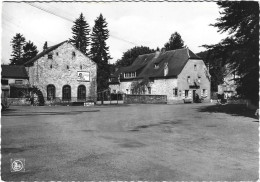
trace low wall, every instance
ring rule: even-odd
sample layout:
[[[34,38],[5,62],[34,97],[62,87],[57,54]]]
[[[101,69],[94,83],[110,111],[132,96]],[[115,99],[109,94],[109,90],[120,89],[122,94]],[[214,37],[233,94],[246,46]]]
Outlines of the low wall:
[[[8,103],[10,103],[10,105],[18,106],[25,105],[31,105],[31,102],[26,98],[7,98]]]
[[[129,104],[136,103],[153,104],[166,104],[167,102],[167,96],[165,95],[125,95],[124,102],[124,103]]]

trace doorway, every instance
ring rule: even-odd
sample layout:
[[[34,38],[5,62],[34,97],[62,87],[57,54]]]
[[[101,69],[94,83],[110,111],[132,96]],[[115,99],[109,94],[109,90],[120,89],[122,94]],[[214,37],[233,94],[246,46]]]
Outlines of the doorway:
[[[196,90],[193,90],[193,102],[197,101],[196,100]]]

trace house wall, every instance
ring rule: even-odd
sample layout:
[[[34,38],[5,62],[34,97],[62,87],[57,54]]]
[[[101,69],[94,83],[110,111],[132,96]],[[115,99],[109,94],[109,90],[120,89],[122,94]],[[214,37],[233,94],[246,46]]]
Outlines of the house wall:
[[[169,79],[154,79],[154,82],[150,82],[151,91],[151,95],[165,95],[167,96],[167,100],[178,100],[179,98],[174,96],[173,88],[177,87],[177,79],[175,78],[171,78]],[[112,94],[114,91],[118,92],[118,91],[128,94],[131,94],[131,87],[132,81],[123,81],[125,82],[120,82],[120,84],[110,84],[109,86],[111,90]],[[148,95],[148,90],[146,87],[146,92],[144,93]],[[127,89],[128,89],[128,93],[127,93]]]
[[[196,90],[196,92],[199,96],[201,99],[202,95],[204,98],[204,100],[209,101],[210,99],[210,79],[208,78],[206,73],[207,71],[206,65],[204,64],[203,60],[200,60],[190,59],[185,66],[181,72],[178,76],[178,87],[179,93],[180,91],[183,99],[185,96],[185,90],[189,90],[189,94],[188,97],[191,98],[192,98],[193,94],[193,90]],[[200,77],[200,81],[199,88],[190,88],[190,84],[191,86],[193,82],[194,84],[194,80],[198,79],[198,77]],[[187,79],[189,75],[190,77],[191,84],[188,83],[188,81]],[[194,65],[196,65],[196,70],[194,70]],[[203,89],[205,89],[205,91],[204,96],[203,93]]]
[[[11,78],[2,78],[2,80],[8,80],[8,85],[5,85],[1,84],[1,91],[2,89],[1,97],[9,97],[10,95],[10,84],[15,84],[16,79],[17,80],[21,80],[23,82],[19,84],[27,84],[29,83],[28,79]]]
[[[54,84],[56,91],[55,96],[62,98],[62,89],[64,85],[71,85],[71,94],[72,100],[77,98],[77,90],[79,85],[86,85],[86,97],[96,98],[96,91],[97,87],[96,80],[97,68],[96,64],[82,53],[75,48],[74,46],[69,43],[64,43],[56,49],[51,52],[53,56],[53,59],[48,59],[48,54],[47,54],[35,61],[33,66],[26,68],[29,76],[29,80],[30,84],[38,87],[42,92],[44,97],[47,97],[47,86],[50,84]],[[78,75],[77,71],[88,71],[90,74],[90,81],[86,82],[78,81]],[[75,52],[75,56],[72,55],[72,52]],[[69,69],[66,67],[69,66]],[[50,67],[52,64],[52,68]]]

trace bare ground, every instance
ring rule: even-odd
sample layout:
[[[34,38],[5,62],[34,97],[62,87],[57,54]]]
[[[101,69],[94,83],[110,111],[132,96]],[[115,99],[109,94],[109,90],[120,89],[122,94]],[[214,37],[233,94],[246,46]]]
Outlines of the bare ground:
[[[13,107],[2,113],[2,130],[1,134],[2,140],[2,180],[27,180],[119,180],[183,180],[187,181],[194,180],[225,180],[229,181],[252,180],[258,180],[259,161],[258,148],[258,120],[251,117],[224,112],[212,110],[213,105],[207,104],[184,104],[182,105],[141,105],[93,107],[68,107],[64,106],[50,107]],[[10,158],[26,158],[25,172],[10,173]]]

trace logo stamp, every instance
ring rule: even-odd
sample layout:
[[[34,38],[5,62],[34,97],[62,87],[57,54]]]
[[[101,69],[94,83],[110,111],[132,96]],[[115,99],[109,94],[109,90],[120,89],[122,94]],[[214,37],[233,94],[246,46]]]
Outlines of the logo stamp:
[[[20,158],[12,159],[11,157],[11,172],[25,172],[25,160],[24,158]]]

